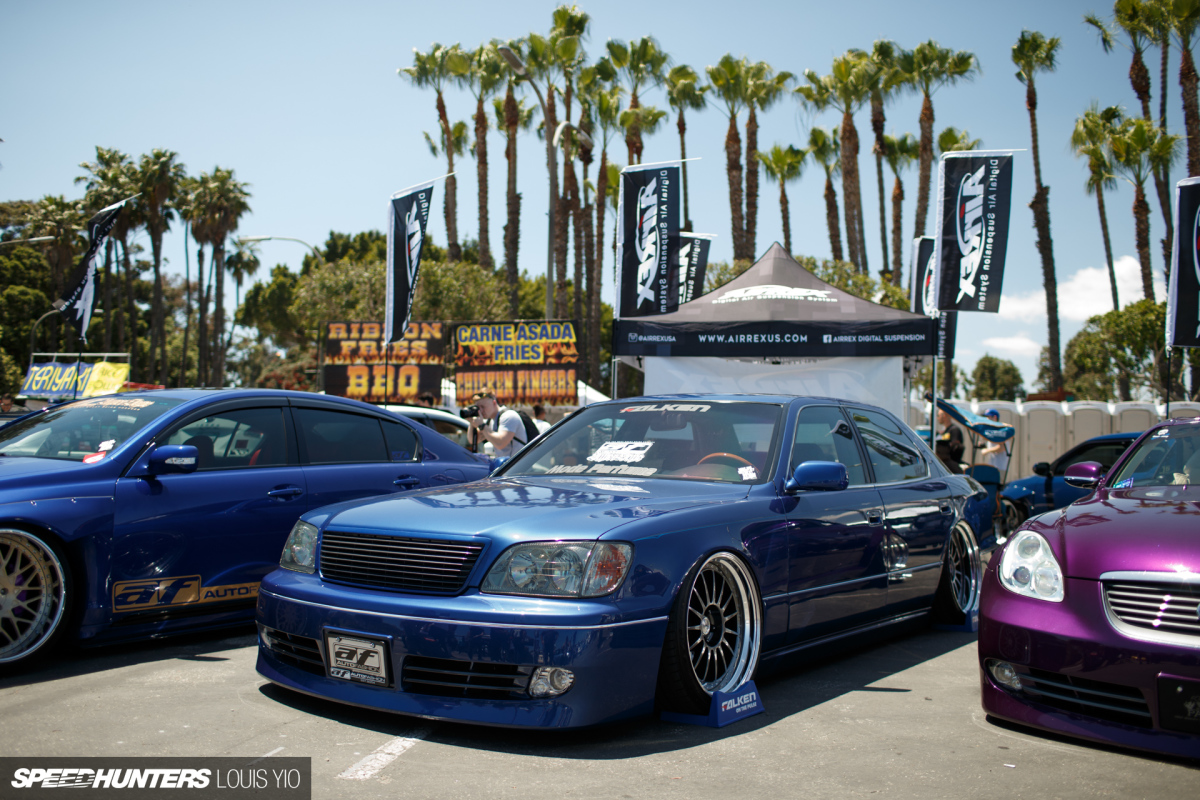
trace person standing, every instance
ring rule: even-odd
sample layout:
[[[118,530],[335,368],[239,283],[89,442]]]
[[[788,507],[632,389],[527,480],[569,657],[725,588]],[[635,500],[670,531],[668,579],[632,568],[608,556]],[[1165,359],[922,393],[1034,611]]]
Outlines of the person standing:
[[[1003,442],[994,442],[979,452],[986,462],[996,467],[1003,477],[1006,473],[1009,461],[1009,456]],[[999,412],[995,409],[987,409],[984,413],[985,417],[996,423],[1000,422]]]
[[[961,460],[965,449],[964,438],[961,428],[954,424],[949,414],[945,411],[939,408],[937,414],[937,423],[941,428],[941,432],[936,442],[935,453],[946,467],[956,474],[962,474]]]
[[[472,401],[478,408],[480,414],[470,419],[469,425],[472,431],[493,445],[495,457],[510,457],[523,448],[526,443],[524,423],[518,413],[499,404],[494,394],[489,391],[474,394]]]

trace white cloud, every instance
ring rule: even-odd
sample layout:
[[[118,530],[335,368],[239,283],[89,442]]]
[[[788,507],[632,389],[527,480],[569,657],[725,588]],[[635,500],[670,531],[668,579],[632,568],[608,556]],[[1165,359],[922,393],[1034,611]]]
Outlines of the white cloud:
[[[1027,322],[1033,322],[1045,319],[1046,306],[1044,290],[1039,289],[1022,295],[1003,294],[1001,300],[998,313],[999,319]]]
[[[1043,345],[1023,334],[1012,336],[985,338],[982,343],[987,351],[998,351],[1003,354],[1013,356],[1036,357],[1040,354]]]
[[[1057,287],[1059,319],[1083,323],[1091,317],[1112,310],[1111,287],[1106,267],[1084,267],[1065,277],[1061,276]],[[1023,294],[1003,294],[998,316],[1003,319],[1027,322],[1044,321],[1046,305],[1044,289],[1039,289]],[[1143,298],[1142,282],[1139,262],[1133,256],[1122,256],[1113,263],[1117,279],[1118,297],[1122,308]],[[1153,278],[1156,299],[1161,302],[1167,294],[1162,274],[1155,270]]]

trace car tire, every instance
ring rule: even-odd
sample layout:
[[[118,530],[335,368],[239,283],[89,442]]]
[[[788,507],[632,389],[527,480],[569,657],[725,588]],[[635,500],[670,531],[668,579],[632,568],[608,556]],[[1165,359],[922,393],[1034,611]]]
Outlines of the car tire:
[[[673,605],[661,660],[656,698],[661,709],[688,714],[707,715],[714,692],[731,692],[752,678],[757,668],[760,654],[763,612],[756,581],[749,567],[737,555],[719,551],[693,567],[683,582]]]
[[[935,597],[933,612],[934,621],[941,624],[956,625],[965,623],[968,612],[978,607],[982,575],[982,561],[977,539],[969,524],[960,520],[952,530],[946,547],[941,578]]]
[[[1001,498],[1002,533],[1005,538],[1010,537],[1015,531],[1025,520],[1027,516],[1018,504],[1006,498]]]
[[[69,565],[60,546],[48,537],[12,528],[0,528],[0,667],[15,665],[50,652],[60,639],[65,629],[73,596],[72,577]]]

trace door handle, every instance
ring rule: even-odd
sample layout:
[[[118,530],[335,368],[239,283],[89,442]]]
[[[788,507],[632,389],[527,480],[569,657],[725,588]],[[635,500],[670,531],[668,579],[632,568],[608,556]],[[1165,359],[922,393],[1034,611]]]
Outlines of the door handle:
[[[947,501],[942,501],[939,505],[940,513],[944,515],[948,515],[952,513],[952,508],[951,504]]]
[[[392,482],[394,485],[404,488],[412,488],[420,485],[420,479],[412,476],[401,476]]]
[[[289,498],[296,497],[304,493],[300,487],[285,487],[270,490],[266,493],[269,497],[282,498]]]
[[[867,510],[866,514],[868,523],[872,525],[877,525],[882,523],[883,518],[883,514],[882,510],[877,509]]]

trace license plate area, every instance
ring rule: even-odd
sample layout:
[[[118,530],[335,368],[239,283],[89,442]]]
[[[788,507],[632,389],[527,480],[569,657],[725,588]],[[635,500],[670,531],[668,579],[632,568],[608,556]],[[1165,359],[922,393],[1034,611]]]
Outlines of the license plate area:
[[[1158,697],[1159,724],[1163,729],[1193,734],[1200,734],[1200,681],[1192,680],[1170,676],[1160,676],[1157,681]]]
[[[383,687],[391,686],[388,644],[386,640],[370,637],[333,632],[326,632],[326,650],[328,658],[328,675],[336,679]]]

